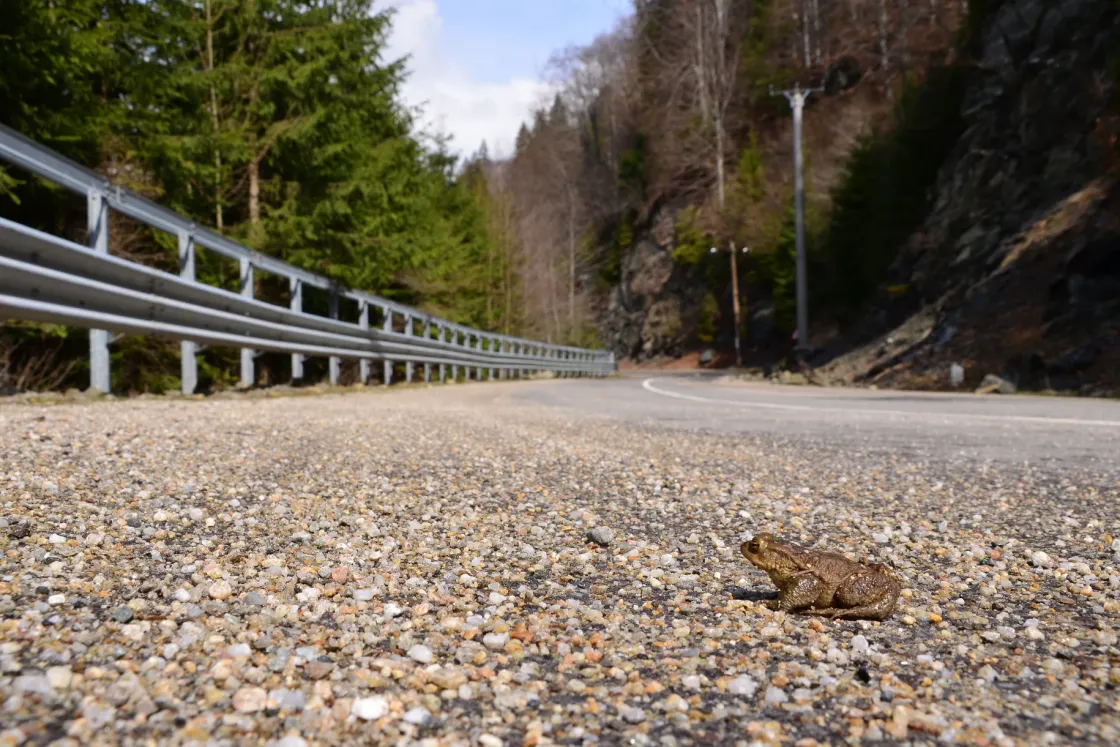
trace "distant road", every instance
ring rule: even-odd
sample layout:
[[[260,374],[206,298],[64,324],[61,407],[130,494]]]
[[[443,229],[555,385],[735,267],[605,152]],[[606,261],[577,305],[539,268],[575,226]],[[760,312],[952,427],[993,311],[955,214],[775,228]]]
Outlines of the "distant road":
[[[737,434],[769,434],[935,458],[960,458],[1085,467],[1120,473],[1120,401],[1058,397],[982,395],[787,386],[727,381],[711,373],[632,373],[612,381],[571,381],[562,386],[527,387],[514,396],[591,415],[667,427]]]

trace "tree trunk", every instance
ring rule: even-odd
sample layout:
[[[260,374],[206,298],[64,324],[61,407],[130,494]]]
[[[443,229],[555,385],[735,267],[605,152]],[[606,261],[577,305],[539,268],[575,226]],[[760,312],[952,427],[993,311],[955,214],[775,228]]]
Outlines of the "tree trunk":
[[[809,15],[806,8],[806,0],[802,0],[801,5],[801,24],[803,40],[805,67],[811,67],[813,63],[810,36],[810,30],[809,26],[810,22]]]
[[[486,292],[486,323],[488,328],[493,328],[494,273],[493,269],[494,259],[494,250],[493,241],[487,241],[487,259],[486,280],[485,284]]]
[[[505,299],[504,327],[504,334],[511,335],[513,294],[513,280],[512,259],[508,242],[504,246],[506,254],[504,268],[504,277],[505,281],[504,285]]]
[[[560,317],[557,302],[556,268],[552,260],[548,262],[549,298],[549,304],[551,308],[552,322],[552,329],[548,335],[550,344],[554,336],[559,337],[560,321]]]
[[[892,97],[889,76],[890,60],[889,56],[888,33],[888,22],[886,0],[878,0],[878,17],[877,21],[878,33],[878,39],[880,50],[882,71],[886,73],[885,88],[888,98]]]
[[[899,48],[900,69],[904,78],[909,69],[909,49],[908,45],[909,19],[909,0],[898,0],[899,16],[899,23],[900,27],[898,40]]]
[[[724,147],[725,135],[722,117],[718,117],[715,123],[716,133],[716,155],[717,189],[717,195],[718,205],[721,215],[724,209],[725,203],[725,145]]]
[[[710,117],[710,104],[708,96],[707,72],[705,66],[705,51],[703,41],[703,19],[702,8],[697,4],[696,11],[696,67],[697,89],[699,100],[699,108],[703,116]]]
[[[821,47],[821,38],[822,40],[820,17],[820,7],[819,0],[811,0],[811,5],[813,25],[814,52],[816,64],[820,64],[822,60]]]
[[[248,178],[249,184],[248,205],[251,234],[255,235],[258,230],[261,221],[260,194],[259,158],[255,157],[248,163]]]
[[[220,149],[215,141],[215,196],[215,225],[219,232],[223,229],[222,190],[222,162]],[[206,68],[209,73],[213,73],[214,67],[213,25],[211,0],[205,0],[207,59]],[[218,139],[220,127],[216,88],[211,80],[209,87],[211,110],[211,124],[214,137]]]
[[[569,287],[568,291],[569,315],[569,333],[574,332],[575,324],[576,270],[576,248],[574,212],[575,208],[571,187],[569,185],[568,233],[569,255]]]

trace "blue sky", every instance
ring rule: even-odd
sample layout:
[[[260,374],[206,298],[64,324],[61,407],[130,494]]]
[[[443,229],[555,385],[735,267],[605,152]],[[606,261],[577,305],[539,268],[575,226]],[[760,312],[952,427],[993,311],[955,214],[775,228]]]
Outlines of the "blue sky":
[[[570,45],[590,43],[598,34],[610,30],[631,5],[627,0],[393,0],[389,4],[397,9],[388,54],[393,58],[411,53],[411,74],[403,93],[408,104],[425,106],[424,126],[453,135],[454,149],[468,155],[485,139],[494,155],[509,155],[518,128],[536,104],[551,97],[551,91],[543,79],[543,70],[552,54]]]

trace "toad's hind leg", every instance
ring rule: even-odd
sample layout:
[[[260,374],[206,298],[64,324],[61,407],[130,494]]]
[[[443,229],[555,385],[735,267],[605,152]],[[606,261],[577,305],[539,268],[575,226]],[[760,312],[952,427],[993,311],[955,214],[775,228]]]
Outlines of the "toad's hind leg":
[[[820,596],[822,583],[819,577],[811,571],[804,571],[794,575],[780,590],[778,600],[768,605],[771,609],[785,611],[797,610],[812,605]]]
[[[835,601],[835,609],[829,612],[832,618],[886,620],[894,610],[902,586],[897,578],[889,568],[877,564],[864,571],[847,577],[837,590]]]

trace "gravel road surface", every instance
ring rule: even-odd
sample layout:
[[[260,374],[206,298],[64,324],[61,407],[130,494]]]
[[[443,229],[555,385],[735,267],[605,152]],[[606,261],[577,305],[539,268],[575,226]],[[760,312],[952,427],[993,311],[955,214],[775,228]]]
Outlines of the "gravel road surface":
[[[1120,739],[1120,404],[1107,402],[786,389],[668,376],[456,386],[307,397],[0,405],[0,744],[401,744],[456,745],[629,744],[812,745],[904,741],[913,744],[1111,744]],[[758,532],[891,565],[905,581],[899,608],[887,623],[839,622],[769,611],[762,605],[776,590],[737,553],[740,541]]]

